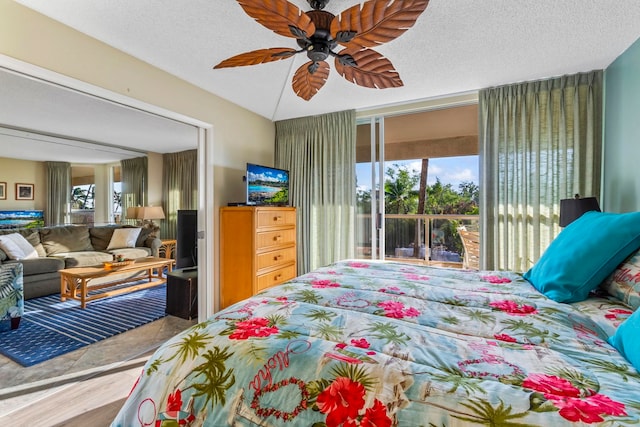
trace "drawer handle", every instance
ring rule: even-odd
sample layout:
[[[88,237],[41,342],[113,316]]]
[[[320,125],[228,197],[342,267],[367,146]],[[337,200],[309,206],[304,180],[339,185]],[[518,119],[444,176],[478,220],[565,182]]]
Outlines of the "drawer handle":
[[[280,280],[282,278],[282,274],[276,274],[278,275],[274,276],[274,281]]]
[[[278,222],[278,221],[282,220],[282,216],[276,216],[273,218],[274,222]]]
[[[274,256],[274,261],[277,261],[283,258],[282,254],[277,254],[279,255]]]
[[[280,241],[282,240],[282,236],[280,235],[276,235],[273,240],[276,241]]]

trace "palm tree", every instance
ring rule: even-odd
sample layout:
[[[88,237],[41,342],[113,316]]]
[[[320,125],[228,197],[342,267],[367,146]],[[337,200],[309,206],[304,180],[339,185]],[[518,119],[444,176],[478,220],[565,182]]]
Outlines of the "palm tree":
[[[429,160],[427,157],[426,159],[422,159],[420,179],[419,183],[418,204],[418,209],[417,213],[421,215],[425,213],[425,204],[427,184],[427,180]],[[422,226],[420,221],[416,221],[415,227],[414,240],[414,258],[420,258],[420,240]]]

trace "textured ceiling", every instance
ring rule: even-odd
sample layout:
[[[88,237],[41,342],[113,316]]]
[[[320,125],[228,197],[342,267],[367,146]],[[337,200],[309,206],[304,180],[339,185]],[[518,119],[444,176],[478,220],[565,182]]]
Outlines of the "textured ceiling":
[[[363,109],[468,92],[495,85],[605,68],[640,36],[640,0],[432,0],[415,25],[399,38],[375,48],[392,62],[404,82],[404,87],[384,90],[363,88],[348,82],[335,72],[332,60],[328,82],[310,102],[298,98],[291,88],[292,75],[307,59],[301,55],[285,60],[255,66],[213,70],[214,65],[231,56],[251,50],[272,47],[297,47],[294,39],[281,36],[267,29],[245,14],[237,2],[232,0],[54,0],[16,0],[20,3],[183,79],[272,120],[278,120],[347,109]],[[360,2],[353,0],[331,0],[325,10],[335,14]],[[290,0],[303,11],[311,9],[306,0]]]
[[[272,47],[297,47],[294,39],[276,34],[249,18],[235,0],[16,0],[17,2],[271,120],[280,120],[348,109],[364,110],[472,92],[485,87],[605,68],[640,37],[640,0],[432,0],[414,26],[397,39],[375,48],[392,62],[404,83],[404,87],[384,90],[362,88],[347,81],[335,72],[333,61],[327,83],[309,102],[298,98],[291,88],[292,73],[307,60],[302,54],[286,60],[253,66],[213,70],[213,66],[226,58],[251,50]],[[143,151],[170,152],[196,147],[195,128],[102,100],[35,82],[0,71],[0,95],[4,101],[0,106],[0,125],[58,136]],[[57,139],[33,134],[2,130],[0,137],[4,157],[28,158],[34,160],[70,159],[76,162],[103,163],[140,155],[136,152],[69,142],[63,145]],[[336,14],[360,2],[353,0],[331,0],[325,10]],[[289,0],[304,11],[311,9],[306,0]]]

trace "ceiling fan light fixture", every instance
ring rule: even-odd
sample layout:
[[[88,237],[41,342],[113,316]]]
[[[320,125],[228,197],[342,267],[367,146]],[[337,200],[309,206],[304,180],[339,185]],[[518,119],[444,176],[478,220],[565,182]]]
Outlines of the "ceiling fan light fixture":
[[[308,0],[308,2],[313,9],[316,10],[320,10],[324,9],[329,2],[329,0]]]
[[[295,38],[300,50],[289,48],[272,48],[256,50],[233,56],[217,64],[213,69],[252,65],[282,60],[304,51],[311,62],[301,65],[293,75],[292,86],[297,96],[308,101],[322,88],[327,79],[330,69],[326,59],[330,56],[335,57],[335,69],[344,79],[362,87],[383,89],[403,86],[402,80],[390,61],[373,49],[378,46],[400,36],[412,26],[427,7],[430,0],[369,0],[346,9],[337,16],[323,10],[330,0],[307,0],[313,10],[303,11],[287,0],[237,0],[246,13],[259,23],[280,35]],[[340,45],[342,49],[337,52],[333,50]]]

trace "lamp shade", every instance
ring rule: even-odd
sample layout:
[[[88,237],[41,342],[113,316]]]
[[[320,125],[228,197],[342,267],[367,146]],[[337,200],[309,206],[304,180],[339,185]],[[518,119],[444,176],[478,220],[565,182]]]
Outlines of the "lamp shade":
[[[138,209],[141,209],[138,207],[128,207],[126,213],[126,217],[129,219],[138,219],[138,212],[137,214]]]
[[[559,223],[560,227],[565,227],[588,211],[601,211],[597,199],[593,197],[580,198],[578,197],[571,199],[562,199],[560,202],[560,214]]]
[[[132,219],[147,220],[160,219],[164,219],[165,217],[162,207],[158,206],[153,206],[143,207],[137,206],[139,207],[127,207],[127,218]]]
[[[165,217],[162,207],[158,206],[150,206],[146,207],[137,207],[137,219],[147,220],[160,219],[164,219]]]

